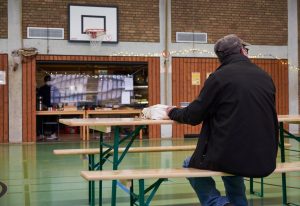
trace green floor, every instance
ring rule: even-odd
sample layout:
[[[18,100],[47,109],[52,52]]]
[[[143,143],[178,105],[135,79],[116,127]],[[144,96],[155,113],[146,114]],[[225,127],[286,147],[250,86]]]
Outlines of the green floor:
[[[79,174],[81,170],[86,170],[87,166],[87,160],[79,156],[56,156],[51,152],[55,149],[74,148],[82,148],[97,147],[97,142],[83,143],[62,143],[54,142],[52,143],[24,144],[0,144],[0,181],[8,185],[8,193],[3,196],[0,200],[0,206],[42,206],[49,205],[62,206],[87,205],[88,186],[86,181],[81,178]],[[161,186],[151,205],[157,206],[160,205],[194,206],[199,205],[198,200],[188,183],[186,179],[171,179]],[[140,168],[181,167],[182,161],[185,157],[189,156],[191,152],[164,152],[166,153],[127,154],[121,165],[121,168]],[[247,192],[249,205],[281,205],[281,175],[273,175],[264,179],[265,183],[265,198],[260,198],[253,195],[249,195],[249,183],[246,179]],[[300,173],[288,173],[288,201],[293,203],[300,204]],[[162,145],[171,145],[196,144],[194,139],[172,141],[168,140],[156,141],[152,141],[144,140],[135,142],[135,146]],[[118,188],[117,195],[117,206],[128,205],[128,194]],[[104,205],[110,205],[110,192],[111,182],[104,182]],[[287,151],[287,161],[300,161],[299,153]],[[223,187],[220,178],[216,178],[218,188],[224,193]],[[108,163],[104,169],[110,169],[112,165]],[[259,190],[259,184],[255,184],[255,189]]]

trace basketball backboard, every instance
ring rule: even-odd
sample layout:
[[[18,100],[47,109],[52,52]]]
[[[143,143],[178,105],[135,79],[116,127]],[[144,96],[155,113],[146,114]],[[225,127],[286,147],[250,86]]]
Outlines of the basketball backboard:
[[[104,38],[102,42],[109,43],[118,43],[118,11],[117,7],[108,7],[85,5],[69,4],[69,41],[74,42],[89,42],[90,40],[89,36],[85,33],[87,29],[104,29],[106,34],[107,38]]]

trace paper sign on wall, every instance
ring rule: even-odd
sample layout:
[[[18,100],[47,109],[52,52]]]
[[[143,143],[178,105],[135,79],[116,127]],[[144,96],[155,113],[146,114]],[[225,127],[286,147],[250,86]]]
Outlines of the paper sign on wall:
[[[125,90],[133,90],[133,78],[131,77],[126,77],[124,78],[125,86]]]
[[[200,80],[200,72],[192,72],[192,85],[200,85],[201,81]]]
[[[0,71],[0,85],[5,85],[6,83],[6,75],[5,71]]]
[[[130,91],[122,91],[121,100],[121,104],[130,104]]]

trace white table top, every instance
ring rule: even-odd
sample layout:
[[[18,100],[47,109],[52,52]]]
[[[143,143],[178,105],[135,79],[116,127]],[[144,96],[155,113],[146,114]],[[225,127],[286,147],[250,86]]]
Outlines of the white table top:
[[[170,120],[153,120],[137,118],[82,118],[74,118],[72,119],[60,119],[59,122],[66,125],[71,126],[114,126],[135,125],[147,125],[168,124],[172,124],[176,121]],[[300,125],[300,115],[278,115],[278,120],[279,122],[290,123],[299,123]]]
[[[83,110],[66,111],[62,110],[64,111],[62,111],[55,110],[51,111],[36,111],[36,115],[84,115],[85,113],[85,111]]]
[[[300,115],[278,115],[278,120],[279,122],[288,123],[296,123],[300,124]]]
[[[101,114],[140,114],[142,110],[138,109],[115,109],[111,110],[86,110],[86,114],[88,115],[97,114],[103,115]]]
[[[77,118],[79,119],[60,119],[59,122],[66,125],[71,126],[115,126],[134,125],[146,125],[165,124],[172,124],[175,122],[172,120],[152,120],[137,118],[87,118],[83,119]]]

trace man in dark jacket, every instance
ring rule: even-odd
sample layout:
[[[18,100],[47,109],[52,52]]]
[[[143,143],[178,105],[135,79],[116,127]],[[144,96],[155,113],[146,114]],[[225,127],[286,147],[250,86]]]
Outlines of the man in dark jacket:
[[[50,75],[46,75],[44,78],[44,85],[39,88],[38,91],[38,96],[41,97],[42,97],[42,102],[44,107],[47,108],[52,107],[51,100],[51,77]]]
[[[42,100],[43,108],[47,108],[54,106],[52,105],[54,97],[51,96],[52,93],[52,96],[55,90],[57,94],[57,89],[53,86],[51,84],[51,77],[50,75],[46,75],[44,78],[44,85],[39,88],[38,91],[38,98],[40,98],[41,96]],[[44,140],[44,134],[40,130],[43,126],[43,122],[57,122],[57,117],[52,115],[48,116],[42,117],[41,118],[37,118],[38,131],[37,131],[39,135],[41,136],[37,139]],[[54,125],[50,124],[46,130],[49,130],[50,133],[48,137],[47,136],[47,140],[53,140],[58,139],[58,138],[55,132],[57,128],[57,125]],[[51,100],[52,98],[52,102]]]
[[[184,167],[189,167],[226,172],[236,176],[222,177],[226,191],[226,197],[221,196],[219,191],[216,189],[214,180],[210,177],[206,178],[189,178],[189,180],[203,206],[223,205],[246,206],[247,202],[243,177],[264,177],[270,174],[275,169],[278,144],[278,124],[275,106],[275,86],[270,76],[256,65],[250,62],[248,55],[247,44],[235,35],[227,35],[216,42],[214,50],[221,64],[219,68],[208,77],[198,97],[186,107],[181,109],[171,107],[166,110],[170,118],[181,123],[193,125],[203,123],[197,147],[191,158],[186,159],[184,163]]]

